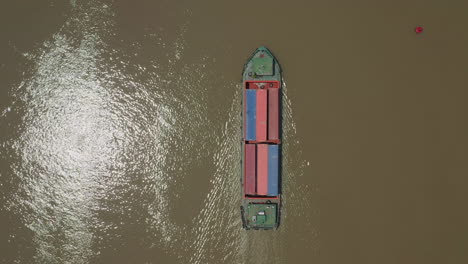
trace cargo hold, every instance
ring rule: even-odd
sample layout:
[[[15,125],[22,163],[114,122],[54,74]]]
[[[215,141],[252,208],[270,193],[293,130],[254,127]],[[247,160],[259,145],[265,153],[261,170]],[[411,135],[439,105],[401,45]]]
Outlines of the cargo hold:
[[[259,141],[266,141],[267,137],[267,91],[265,90],[257,90],[256,101],[256,140]]]
[[[258,144],[257,147],[257,194],[260,195],[267,195],[268,191],[268,145],[264,144]]]
[[[246,123],[245,136],[246,140],[255,140],[256,138],[256,90],[251,90],[247,89],[249,90],[245,90],[246,96],[246,114],[245,112],[246,119]]]
[[[279,138],[279,89],[268,89],[268,139],[271,140],[278,140]]]
[[[269,145],[268,148],[268,196],[276,196],[279,194],[279,190],[278,185],[279,187],[279,146],[277,145]]]
[[[248,195],[254,195],[256,191],[256,145],[252,144],[246,144],[245,147],[245,193]]]

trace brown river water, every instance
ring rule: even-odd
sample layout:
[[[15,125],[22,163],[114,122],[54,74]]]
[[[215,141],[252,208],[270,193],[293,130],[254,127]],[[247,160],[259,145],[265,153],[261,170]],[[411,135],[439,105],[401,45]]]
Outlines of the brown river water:
[[[235,263],[389,263],[468,263],[468,1],[296,1],[82,0],[23,0],[2,2],[0,16],[0,263]],[[281,227],[276,231],[244,231],[240,217],[240,130],[241,70],[249,55],[261,44],[270,48],[283,67],[283,208]],[[421,35],[414,32],[415,26],[425,27]]]

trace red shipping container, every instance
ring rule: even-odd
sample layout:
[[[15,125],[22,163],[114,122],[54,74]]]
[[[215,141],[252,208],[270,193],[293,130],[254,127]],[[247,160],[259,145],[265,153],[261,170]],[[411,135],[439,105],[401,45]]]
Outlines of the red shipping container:
[[[266,141],[267,137],[267,91],[265,90],[257,90],[256,103],[257,108],[256,111],[256,140],[259,141]]]
[[[252,195],[254,195],[256,191],[256,176],[256,145],[254,144],[246,144],[245,147],[245,194]]]
[[[269,89],[268,92],[268,139],[272,140],[276,140],[279,139],[279,89]]]
[[[264,144],[261,144],[257,145],[257,194],[260,195],[267,195],[268,187],[268,145]]]

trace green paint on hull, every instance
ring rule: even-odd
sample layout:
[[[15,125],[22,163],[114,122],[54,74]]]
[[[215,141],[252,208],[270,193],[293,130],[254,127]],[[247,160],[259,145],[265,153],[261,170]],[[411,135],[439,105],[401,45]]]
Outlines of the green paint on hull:
[[[262,46],[255,51],[244,66],[243,77],[243,81],[272,81],[281,81],[281,69],[279,64],[275,57],[267,48]]]

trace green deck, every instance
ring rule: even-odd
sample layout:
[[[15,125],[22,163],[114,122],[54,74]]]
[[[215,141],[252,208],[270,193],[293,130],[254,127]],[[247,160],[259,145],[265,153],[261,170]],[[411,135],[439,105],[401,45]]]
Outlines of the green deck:
[[[261,51],[256,54],[255,55],[252,59],[252,69],[255,75],[262,76],[269,76],[273,75],[273,70],[274,62],[273,57],[269,54],[271,53]]]
[[[262,46],[257,49],[252,55],[247,62],[244,67],[243,76],[243,82],[252,80],[257,81],[281,81],[281,69],[279,64],[274,56],[267,48]]]
[[[245,217],[246,225],[249,228],[263,228],[268,229],[277,227],[277,204],[254,204],[252,203],[247,205]]]

